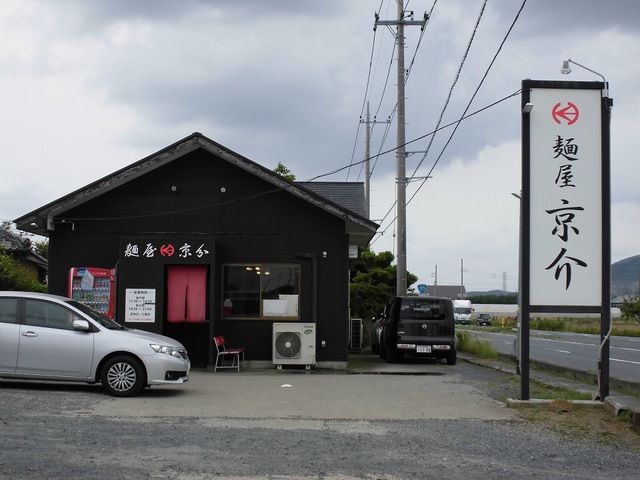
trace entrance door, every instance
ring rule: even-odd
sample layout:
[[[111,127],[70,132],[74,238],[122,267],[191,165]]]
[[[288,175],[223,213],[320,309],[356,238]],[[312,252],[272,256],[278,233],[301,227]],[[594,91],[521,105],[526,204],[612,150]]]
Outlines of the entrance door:
[[[202,367],[207,365],[209,353],[209,303],[207,283],[209,272],[209,265],[168,265],[166,272],[166,313],[163,333],[168,336],[182,343],[187,349],[193,366]]]
[[[207,318],[207,287],[208,265],[168,265],[167,270],[167,321],[170,323],[180,323],[184,322],[193,323],[203,323]]]

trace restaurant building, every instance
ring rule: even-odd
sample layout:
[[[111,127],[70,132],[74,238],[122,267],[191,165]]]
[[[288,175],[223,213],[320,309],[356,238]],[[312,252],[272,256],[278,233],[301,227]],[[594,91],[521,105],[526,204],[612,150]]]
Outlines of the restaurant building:
[[[247,361],[272,362],[273,324],[285,322],[314,324],[317,363],[337,367],[347,364],[349,323],[349,256],[371,239],[379,226],[365,217],[363,184],[359,183],[328,182],[294,183],[196,132],[162,150],[14,220],[19,229],[49,237],[49,292],[85,300],[126,326],[160,333],[181,341],[188,350],[194,366],[212,365],[215,360],[214,336],[223,334],[228,344],[246,347]]]

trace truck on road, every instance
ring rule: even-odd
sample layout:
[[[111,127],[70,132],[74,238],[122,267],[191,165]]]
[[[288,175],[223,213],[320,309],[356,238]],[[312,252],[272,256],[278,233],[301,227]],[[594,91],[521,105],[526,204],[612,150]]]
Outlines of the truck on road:
[[[454,307],[454,315],[455,323],[460,324],[467,325],[471,323],[472,309],[471,300],[453,299]]]

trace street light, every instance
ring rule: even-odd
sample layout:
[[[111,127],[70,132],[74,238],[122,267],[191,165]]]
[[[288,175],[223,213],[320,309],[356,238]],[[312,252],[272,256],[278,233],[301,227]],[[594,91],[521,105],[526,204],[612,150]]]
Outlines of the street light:
[[[608,83],[603,75],[598,72],[587,67],[569,58],[569,59],[563,61],[561,72],[563,74],[570,74],[572,71],[570,64],[573,64],[582,68],[592,73],[601,77],[605,85],[603,92],[603,97],[609,97],[608,87]]]
[[[522,276],[522,240],[523,236],[522,227],[522,191],[518,193],[511,192],[511,195],[519,200],[519,244],[518,267],[518,310],[516,318],[517,333],[514,347],[516,359],[516,374],[521,375],[520,367],[521,363],[521,351],[520,347],[521,343],[521,337],[522,329],[521,329],[522,289],[521,274]]]
[[[608,250],[606,254],[603,248],[603,291],[601,321],[601,333],[600,331],[601,342],[598,353],[598,373],[597,377],[598,385],[598,392],[593,398],[603,401],[609,393],[609,373],[610,351],[609,341],[612,329],[611,314],[610,289],[610,263],[611,259],[610,248],[610,231],[606,234],[608,237],[606,241]],[[561,71],[562,75],[571,73],[570,63],[576,65],[602,78],[604,85],[602,94],[607,110],[607,131],[610,127],[611,111],[613,102],[609,95],[608,83],[602,74],[577,62],[569,58],[563,61]],[[607,218],[607,222],[610,222],[610,211],[606,214]],[[610,155],[607,151],[607,158],[610,159]],[[608,204],[607,209],[611,209]]]

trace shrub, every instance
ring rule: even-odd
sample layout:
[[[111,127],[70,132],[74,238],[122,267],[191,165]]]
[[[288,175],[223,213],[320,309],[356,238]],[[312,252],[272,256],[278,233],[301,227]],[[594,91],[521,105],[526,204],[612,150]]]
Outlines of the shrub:
[[[458,340],[457,350],[474,354],[482,358],[490,359],[494,359],[498,358],[498,354],[492,345],[488,341],[476,338],[466,330],[457,331],[456,335]]]
[[[0,290],[17,290],[43,292],[47,291],[47,286],[39,282],[34,274],[16,262],[16,260],[6,253],[4,249],[0,248]]]

